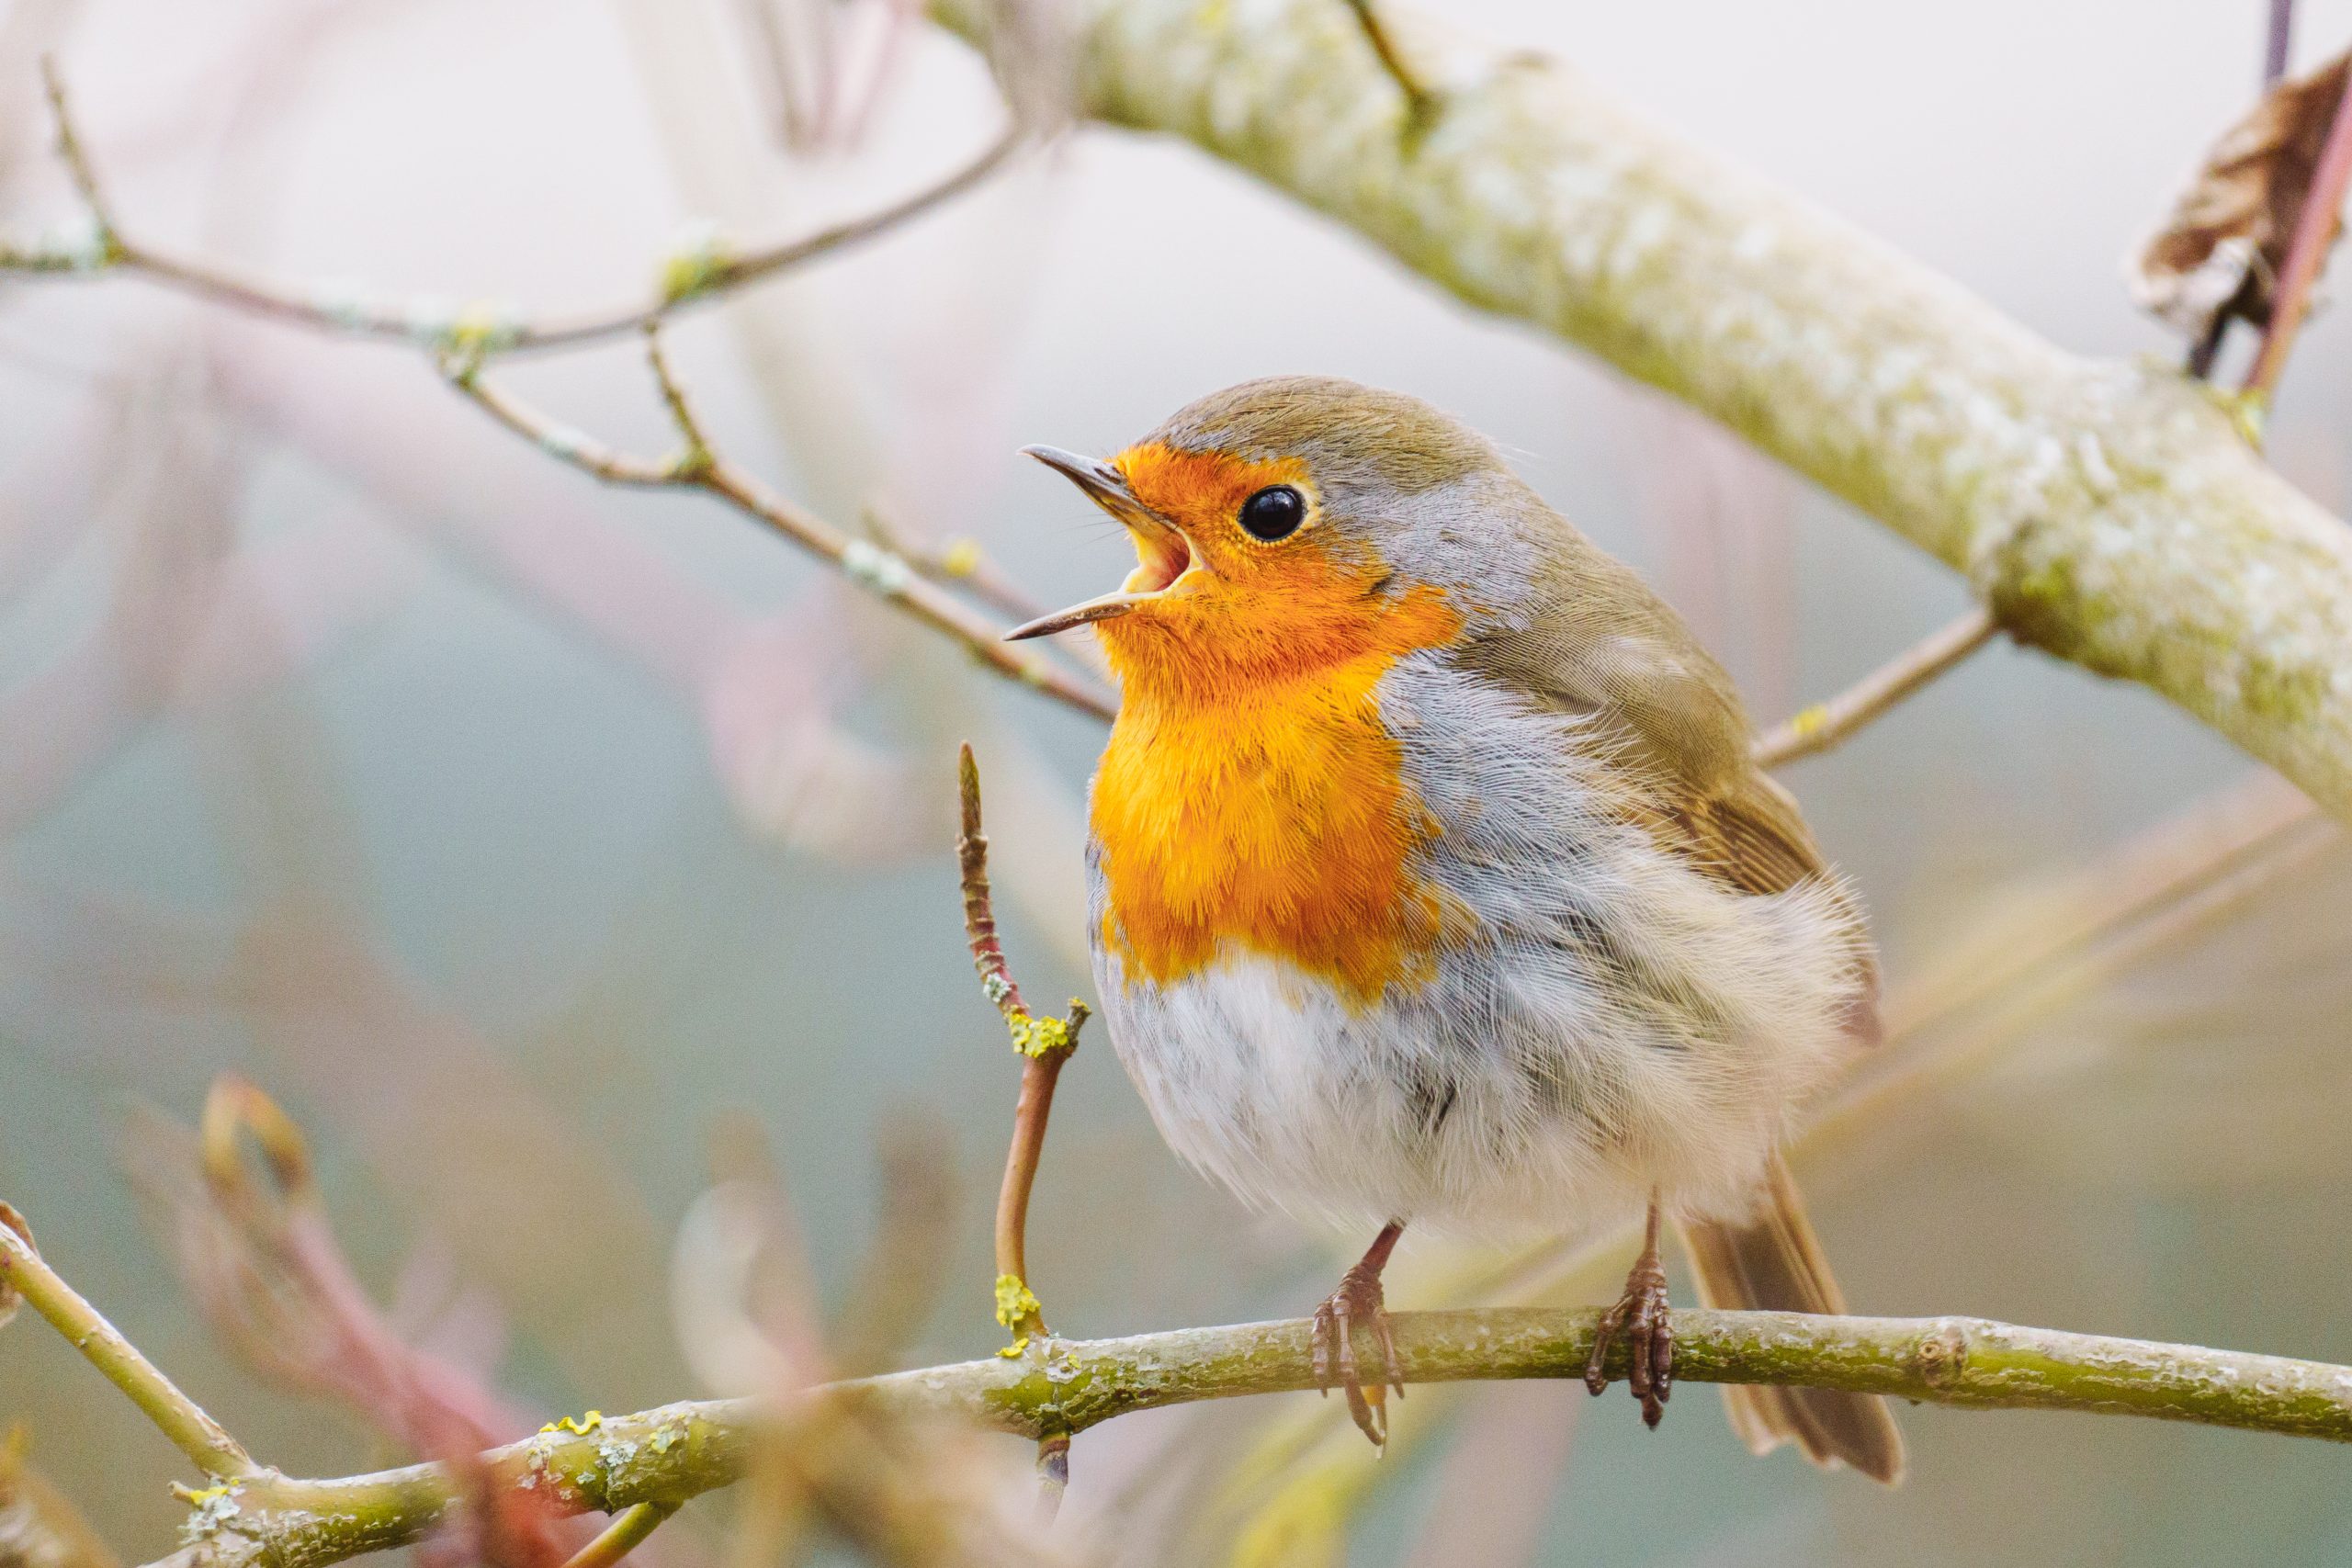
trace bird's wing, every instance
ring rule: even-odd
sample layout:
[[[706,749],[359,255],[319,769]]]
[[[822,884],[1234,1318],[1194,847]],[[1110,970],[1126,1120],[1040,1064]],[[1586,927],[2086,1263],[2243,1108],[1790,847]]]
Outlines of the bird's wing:
[[[1541,609],[1522,625],[1478,637],[1460,651],[1464,662],[1548,707],[1586,716],[1622,759],[1623,807],[1665,847],[1704,873],[1748,894],[1776,894],[1826,870],[1826,863],[1792,797],[1750,761],[1751,729],[1730,678],[1663,602],[1631,570],[1561,523],[1564,537],[1546,575]]]
[[[1546,707],[1585,717],[1623,762],[1609,771],[1618,810],[1693,869],[1745,894],[1769,897],[1816,877],[1853,911],[1860,991],[1846,1026],[1856,1039],[1874,1043],[1879,1037],[1876,964],[1850,897],[1834,876],[1792,795],[1752,762],[1750,727],[1730,679],[1674,614],[1632,570],[1561,523],[1569,538],[1555,557],[1557,575],[1539,611],[1524,624],[1476,637],[1458,652],[1464,662]]]

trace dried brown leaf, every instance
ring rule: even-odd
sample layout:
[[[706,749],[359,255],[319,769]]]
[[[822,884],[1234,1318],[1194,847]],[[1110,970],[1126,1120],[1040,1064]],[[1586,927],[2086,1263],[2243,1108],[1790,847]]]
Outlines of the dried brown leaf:
[[[2352,55],[2346,53],[2305,75],[2279,82],[2215,142],[2163,227],[2132,263],[2131,277],[2135,302],[2199,342],[2208,339],[2231,317],[2267,327],[2272,312],[2275,288],[2346,84]],[[2342,233],[2340,218],[2328,244]]]

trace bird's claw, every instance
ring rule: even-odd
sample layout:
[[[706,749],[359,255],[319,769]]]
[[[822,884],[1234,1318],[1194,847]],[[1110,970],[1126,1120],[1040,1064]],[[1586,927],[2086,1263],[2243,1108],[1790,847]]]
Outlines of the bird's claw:
[[[1401,1369],[1378,1275],[1360,1268],[1351,1269],[1339,1288],[1317,1308],[1313,1321],[1313,1368],[1317,1386],[1327,1395],[1335,1385],[1342,1390],[1356,1426],[1376,1448],[1385,1449],[1385,1394],[1392,1386],[1400,1399],[1404,1393]],[[1381,1355],[1381,1374],[1368,1389],[1362,1382],[1352,1334],[1359,1322],[1371,1328]]]
[[[1623,1294],[1600,1319],[1585,1371],[1585,1383],[1591,1394],[1600,1395],[1610,1382],[1604,1366],[1610,1348],[1618,1335],[1623,1334],[1629,1347],[1629,1391],[1640,1402],[1645,1426],[1657,1427],[1671,1392],[1672,1337],[1665,1274],[1657,1257],[1645,1254],[1629,1274]]]

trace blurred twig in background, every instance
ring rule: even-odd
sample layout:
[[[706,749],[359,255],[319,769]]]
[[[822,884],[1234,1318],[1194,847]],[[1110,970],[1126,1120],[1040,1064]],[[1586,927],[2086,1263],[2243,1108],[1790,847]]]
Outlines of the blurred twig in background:
[[[2291,54],[2295,0],[2269,0],[2267,22],[2262,84],[2266,89],[2276,85],[2285,75]]]
[[[913,0],[868,0],[863,4],[842,4],[838,0],[736,0],[753,47],[749,52],[779,140],[788,148],[806,150],[855,143],[894,80],[893,67],[920,13]]]
[[[452,310],[445,300],[430,298],[385,304],[346,290],[308,288],[270,282],[154,249],[127,234],[116,218],[71,114],[63,82],[52,61],[43,61],[59,153],[85,208],[86,228],[29,245],[0,243],[0,270],[58,274],[130,273],[259,316],[321,331],[403,342],[436,351],[501,354],[580,345],[640,331],[687,307],[769,278],[825,254],[880,236],[974,188],[1007,164],[1028,141],[1028,128],[1016,122],[953,174],[894,203],[797,239],[741,247],[713,232],[693,231],[661,265],[658,289],[650,301],[533,318],[500,302],[481,301]]]
[[[1972,609],[1837,696],[1804,709],[1755,741],[1753,754],[1758,765],[1771,769],[1834,748],[1987,644],[1998,628],[1990,612],[1981,608]]]
[[[905,560],[835,527],[763,484],[714,448],[662,354],[658,328],[644,332],[649,362],[684,444],[679,454],[657,461],[619,454],[541,415],[486,378],[476,357],[452,357],[444,364],[452,385],[499,422],[570,465],[608,484],[705,492],[716,497],[839,570],[866,591],[961,644],[978,662],[1079,710],[1107,719],[1115,710],[1115,700],[1091,682],[1052,661],[1004,644],[1002,627],[917,574]]]
[[[1408,126],[1424,129],[1436,114],[1441,102],[1438,93],[1427,85],[1407,62],[1392,33],[1372,0],[1347,0],[1369,47],[1405,97]]]
[[[946,181],[899,204],[800,241],[741,254],[708,241],[680,254],[666,269],[660,299],[650,305],[537,325],[508,319],[499,308],[479,306],[424,320],[413,306],[390,310],[332,304],[161,255],[124,238],[85,152],[55,65],[43,62],[60,155],[85,205],[88,231],[74,239],[26,247],[0,246],[0,270],[76,274],[114,269],[149,276],[257,314],[315,328],[355,332],[417,343],[439,357],[453,385],[502,423],[566,463],[610,484],[699,490],[713,494],[838,569],[871,593],[960,642],[981,664],[1082,712],[1107,718],[1116,705],[1107,692],[1046,658],[1002,645],[1003,628],[942,590],[901,557],[842,531],[768,488],[711,450],[660,353],[657,328],[676,308],[770,276],[841,247],[885,231],[984,180],[1023,144],[1025,133],[1018,123],[985,153]],[[661,389],[688,445],[679,458],[662,464],[619,455],[532,410],[481,377],[486,358],[524,349],[571,345],[630,331],[643,331]]]

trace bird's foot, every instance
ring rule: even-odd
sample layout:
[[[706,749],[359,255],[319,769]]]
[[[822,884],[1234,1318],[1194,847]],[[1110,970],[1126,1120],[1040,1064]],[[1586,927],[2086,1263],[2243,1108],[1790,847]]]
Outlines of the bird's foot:
[[[1611,1344],[1622,1333],[1629,1348],[1629,1388],[1641,1404],[1645,1423],[1654,1429],[1659,1423],[1671,1389],[1672,1339],[1665,1274],[1654,1247],[1646,1249],[1628,1275],[1623,1295],[1600,1317],[1585,1371],[1585,1382],[1591,1394],[1601,1394],[1609,1382],[1604,1365]]]
[[[1402,1398],[1404,1384],[1378,1270],[1361,1263],[1348,1270],[1339,1288],[1317,1308],[1313,1321],[1313,1365],[1317,1385],[1327,1396],[1335,1384],[1343,1390],[1354,1423],[1377,1448],[1385,1449],[1385,1394],[1390,1386]],[[1352,1337],[1359,1323],[1371,1329],[1381,1358],[1380,1373],[1367,1389],[1362,1381]]]

